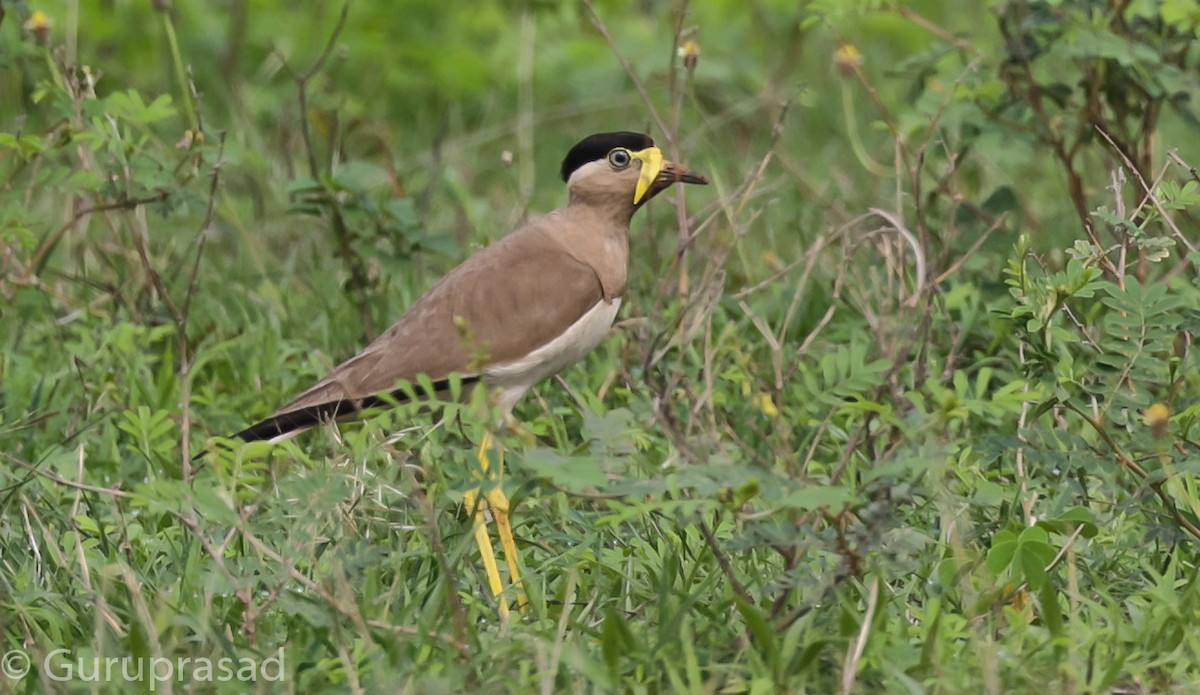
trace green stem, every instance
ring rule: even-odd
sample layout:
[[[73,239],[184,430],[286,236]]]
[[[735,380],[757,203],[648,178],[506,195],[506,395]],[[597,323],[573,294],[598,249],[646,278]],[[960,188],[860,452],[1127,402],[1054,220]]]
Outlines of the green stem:
[[[199,130],[199,123],[193,103],[185,69],[169,9],[164,8],[160,10],[164,30],[171,55],[176,78],[182,94],[182,101],[189,128],[193,130]]]
[[[71,96],[71,92],[68,88],[67,82],[62,75],[54,58],[48,41],[42,48],[45,61],[53,79],[54,84],[63,92]]]

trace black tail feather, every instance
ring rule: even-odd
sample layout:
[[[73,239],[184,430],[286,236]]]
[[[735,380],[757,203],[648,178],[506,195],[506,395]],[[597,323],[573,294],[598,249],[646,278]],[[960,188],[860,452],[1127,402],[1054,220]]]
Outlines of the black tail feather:
[[[323,403],[293,411],[278,414],[244,429],[233,436],[247,442],[266,440],[310,428],[325,422],[334,421],[368,408],[378,407],[383,401],[382,397],[373,396],[357,401],[345,400]]]
[[[416,385],[411,389],[396,389],[386,396],[374,395],[359,399],[346,399],[322,403],[278,414],[244,429],[232,436],[247,442],[267,440],[305,430],[324,423],[347,418],[361,411],[387,407],[394,403],[408,402]],[[430,395],[442,394],[450,391],[451,379],[442,379],[432,382]],[[480,382],[480,376],[458,377],[459,384],[465,386]],[[202,452],[195,457],[201,458],[206,452]]]

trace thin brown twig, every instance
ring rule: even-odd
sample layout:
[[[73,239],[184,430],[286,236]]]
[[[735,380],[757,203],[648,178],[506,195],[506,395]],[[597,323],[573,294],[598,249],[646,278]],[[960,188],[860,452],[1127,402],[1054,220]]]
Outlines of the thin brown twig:
[[[1003,213],[997,216],[989,226],[969,248],[948,268],[939,275],[932,283],[933,286],[938,286],[961,269],[964,264],[975,255],[975,254],[996,230],[1000,228],[1007,218],[1007,213]]]
[[[192,303],[198,283],[198,272],[207,240],[207,231],[212,223],[214,213],[216,193],[218,189],[222,167],[225,142],[225,133],[220,133],[217,159],[212,168],[211,180],[205,216],[199,228],[197,246],[180,315],[177,322],[177,339],[179,347],[179,365],[181,421],[181,462],[184,482],[190,484],[193,476],[190,448],[191,415],[190,406],[190,380],[191,358],[187,329]]]
[[[324,48],[312,65],[302,74],[295,70],[284,56],[276,52],[281,62],[282,69],[291,76],[296,85],[301,135],[307,157],[310,177],[315,182],[321,182],[322,167],[318,163],[309,124],[308,89],[310,81],[324,68],[345,26],[352,0],[346,0],[342,7],[338,20]],[[338,255],[345,260],[350,274],[349,282],[362,325],[365,339],[373,339],[372,323],[367,298],[367,290],[369,283],[367,269],[362,259],[353,248],[351,233],[342,213],[341,205],[332,191],[326,190],[323,199],[329,210],[333,235],[338,247]],[[336,139],[336,127],[330,130],[331,143]],[[334,148],[331,144],[330,166]]]
[[[678,51],[689,4],[688,0],[680,0],[669,60],[668,77],[668,93],[671,105],[671,129],[667,132],[670,158],[677,163],[680,159],[679,134],[683,97],[678,87]],[[676,201],[675,210],[680,243],[680,254],[685,254],[685,243],[689,236],[687,213],[685,202],[684,186],[676,185],[674,193]],[[682,258],[678,265],[679,271],[678,293],[682,297],[688,296],[690,289],[688,267]]]
[[[1179,166],[1187,170],[1191,179],[1200,184],[1200,172],[1198,172],[1196,167],[1192,166],[1180,157],[1177,151],[1173,149],[1167,152],[1167,156]]]
[[[310,176],[317,181],[320,172],[312,143],[310,129],[308,124],[307,91],[308,82],[321,70],[331,54],[338,38],[346,23],[351,0],[347,0],[343,5],[339,18],[323,50],[310,68],[304,74],[300,74],[295,71],[285,57],[279,55],[281,62],[282,69],[292,76],[298,88],[298,97],[300,112],[301,137],[304,143],[309,162]]]
[[[91,485],[66,479],[55,472],[43,469],[37,465],[23,460],[4,451],[0,451],[0,455],[15,465],[26,470],[31,474],[43,477],[58,485],[73,489],[112,496],[118,498],[129,498],[132,494],[116,487],[108,488]],[[4,490],[26,483],[27,478]]]
[[[436,639],[456,648],[461,652],[465,652],[468,648],[467,644],[453,638],[434,631],[424,630],[410,626],[386,624],[376,620],[363,620],[361,613],[346,606],[323,586],[297,569],[294,564],[268,546],[246,529],[240,529],[241,536],[257,551],[286,569],[291,577],[323,600],[338,613],[354,622],[388,630],[398,634],[424,636]]]
[[[451,567],[437,522],[437,515],[422,483],[413,476],[411,492],[413,498],[421,509],[426,518],[430,543],[445,582],[447,598],[453,620],[455,635],[459,642],[466,644],[467,626],[466,616],[459,595],[459,589],[456,575]],[[389,443],[387,447],[390,455],[395,461],[399,456],[399,452]],[[424,479],[429,480],[425,471]]]
[[[1127,168],[1131,171],[1141,187],[1147,199],[1152,203],[1156,210],[1172,231],[1176,238],[1192,253],[1196,253],[1198,249],[1186,237],[1180,230],[1152,190],[1139,170],[1103,128],[1098,125],[1094,128],[1118,154]]]
[[[866,610],[862,617],[862,622],[856,639],[851,647],[847,652],[842,671],[842,695],[848,695],[853,692],[859,666],[871,628],[878,603],[882,581],[879,577],[875,577],[869,586]]]
[[[784,122],[792,102],[788,101],[783,103],[779,113],[774,122],[772,141],[756,165],[754,171],[737,189],[725,197],[719,209],[703,222],[697,225],[695,231],[684,239],[674,255],[668,268],[664,275],[669,276],[679,264],[684,261],[684,252],[722,211],[732,224],[734,216],[742,212],[763,179],[783,134]],[[739,230],[734,239],[728,246],[713,254],[709,265],[715,267],[723,267],[737,242],[746,234]],[[664,296],[659,292],[651,316],[661,315]],[[732,205],[733,200],[737,201],[736,206]],[[654,353],[652,349],[647,357]],[[757,213],[751,220],[757,218]]]
[[[908,167],[908,172],[912,198],[917,201],[923,200],[921,169],[927,161],[926,154],[930,143],[938,132],[941,121],[955,100],[952,95],[958,93],[960,86],[970,74],[978,68],[980,61],[974,60],[960,71],[946,97],[933,114],[925,134],[916,150],[915,158],[916,163]],[[931,252],[926,217],[927,206],[919,203],[915,207],[915,222],[922,250],[927,253]],[[956,159],[952,156],[947,156],[947,177],[952,177],[957,170]],[[903,154],[906,150],[903,138],[896,138],[896,146]],[[945,139],[939,139],[943,144]]]
[[[126,199],[95,204],[75,211],[69,220],[62,225],[59,229],[42,243],[32,257],[23,280],[27,280],[32,276],[41,272],[48,255],[71,227],[87,216],[94,213],[117,210],[131,210],[139,206],[166,201],[170,196],[170,191],[161,191],[155,195],[142,198]]]
[[[660,132],[667,133],[671,131],[666,121],[659,112],[643,82],[637,75],[631,64],[620,51],[606,25],[600,17],[591,0],[582,0],[582,5],[587,11],[594,26],[608,44],[624,70],[634,85]]]
[[[698,525],[707,545],[708,545],[735,593],[746,602],[752,605],[757,603],[746,587],[737,577],[732,565],[720,547],[706,522],[700,520]]]
[[[1200,528],[1180,512],[1174,501],[1163,488],[1163,481],[1148,481],[1149,473],[1124,451],[1120,445],[1100,423],[1070,401],[1062,401],[1062,404],[1083,419],[1105,442],[1113,453],[1120,465],[1133,473],[1143,482],[1147,482],[1153,491],[1161,500],[1168,513],[1178,525],[1195,538],[1200,540]]]
[[[897,6],[891,9],[905,19],[933,34],[944,41],[953,45],[959,49],[981,57],[985,52],[976,47],[964,38],[955,35],[948,30],[919,14],[910,8],[902,6]]]
[[[1020,63],[1025,83],[1026,92],[1023,96],[1039,121],[1040,128],[1037,132],[1038,137],[1051,148],[1066,173],[1070,198],[1086,234],[1091,242],[1099,248],[1104,248],[1089,212],[1082,178],[1076,169],[1075,160],[1077,149],[1083,142],[1082,138],[1078,139],[1073,147],[1068,148],[1063,136],[1057,134],[1059,129],[1053,125],[1053,120],[1047,112],[1042,97],[1042,89],[1034,74],[1033,67],[1027,55],[1022,55]],[[1102,258],[1101,264],[1110,277],[1116,280],[1121,278],[1110,259]],[[1017,40],[1005,33],[1004,39],[1011,42]]]

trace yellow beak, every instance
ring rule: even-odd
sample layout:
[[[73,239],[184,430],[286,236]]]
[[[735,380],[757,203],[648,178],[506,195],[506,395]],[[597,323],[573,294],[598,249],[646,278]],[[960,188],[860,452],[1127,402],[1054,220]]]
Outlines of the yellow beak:
[[[634,195],[634,205],[640,203],[662,170],[664,159],[660,150],[656,147],[650,147],[630,155],[641,162],[641,168]]]

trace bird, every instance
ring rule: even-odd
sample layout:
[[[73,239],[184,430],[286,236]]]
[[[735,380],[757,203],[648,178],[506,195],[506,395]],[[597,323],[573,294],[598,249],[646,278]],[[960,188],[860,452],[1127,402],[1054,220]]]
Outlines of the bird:
[[[650,136],[632,130],[591,134],[570,148],[559,170],[567,189],[567,204],[551,212],[529,219],[498,241],[478,251],[439,280],[381,335],[268,417],[235,434],[242,441],[280,441],[327,422],[345,420],[408,398],[414,390],[400,386],[425,376],[435,392],[449,391],[453,379],[464,385],[482,384],[505,419],[531,387],[581,360],[609,333],[626,292],[631,217],[652,198],[676,182],[705,185],[709,180],[684,165],[666,160]],[[519,608],[525,609],[517,551],[512,534],[508,499],[499,484],[484,493],[477,488],[464,495],[464,505],[474,513],[476,538],[491,591],[506,618],[509,610],[484,514],[484,501],[495,522]],[[490,432],[484,432],[477,457],[483,474],[495,482],[502,473],[502,457],[494,467],[488,454],[494,444]]]

